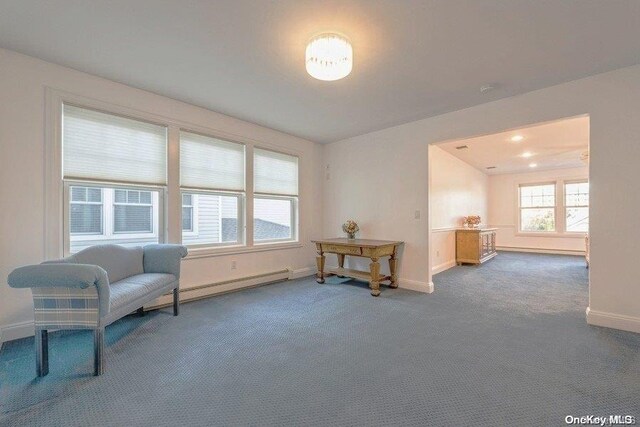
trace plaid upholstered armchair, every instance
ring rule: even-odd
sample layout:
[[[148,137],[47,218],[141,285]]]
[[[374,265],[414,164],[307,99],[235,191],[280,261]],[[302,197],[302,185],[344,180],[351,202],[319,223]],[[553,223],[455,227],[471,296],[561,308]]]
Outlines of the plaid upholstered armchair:
[[[48,329],[92,329],[94,333],[94,375],[101,375],[104,371],[103,355],[105,327],[165,293],[173,291],[173,312],[177,317],[179,310],[179,284],[181,259],[187,255],[187,250],[183,245],[153,244],[142,247],[128,248],[116,245],[102,245],[90,247],[63,259],[18,268],[9,275],[8,284],[15,288],[31,288],[34,301],[36,355],[36,369],[38,377],[48,374]]]

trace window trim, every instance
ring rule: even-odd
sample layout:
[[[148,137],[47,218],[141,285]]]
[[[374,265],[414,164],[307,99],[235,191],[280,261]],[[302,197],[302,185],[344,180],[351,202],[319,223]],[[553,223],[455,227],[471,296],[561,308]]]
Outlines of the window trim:
[[[254,199],[279,200],[286,200],[291,202],[290,210],[291,218],[292,238],[281,239],[255,240],[255,233],[254,236],[254,246],[259,246],[271,244],[290,243],[299,242],[298,233],[298,197],[296,196],[275,195],[259,193],[255,193]],[[252,218],[255,222],[255,213]]]
[[[228,196],[226,197],[232,196],[237,198],[238,223],[237,228],[237,242],[231,242],[207,243],[197,244],[183,244],[191,249],[224,248],[245,247],[245,221],[243,211],[245,208],[245,195],[243,192],[219,191],[185,188],[181,188],[180,191],[181,197],[184,193],[196,195]],[[194,203],[194,213],[198,209],[197,208]],[[197,224],[194,223],[194,229],[197,229]],[[221,215],[219,220],[221,224],[222,215]],[[188,235],[192,235],[193,232],[189,232]],[[193,234],[195,237],[198,233]],[[194,222],[196,219],[194,214]]]
[[[133,184],[127,185],[119,183],[73,180],[63,180],[63,194],[62,201],[63,205],[62,224],[62,233],[63,239],[62,256],[68,256],[72,254],[71,250],[71,234],[69,229],[70,211],[70,188],[74,186],[99,188],[103,189],[103,200],[102,204],[103,208],[103,230],[102,234],[76,234],[73,239],[79,242],[97,240],[96,236],[112,236],[118,239],[136,239],[155,238],[160,242],[164,242],[164,211],[163,207],[167,189],[163,186],[142,186]],[[104,187],[108,187],[113,190],[118,189],[126,189],[145,191],[150,191],[153,199],[157,193],[158,217],[158,227],[150,233],[117,233],[113,231],[114,227],[114,205],[111,195],[104,191]],[[152,214],[153,216],[153,206],[154,200],[152,200]],[[152,228],[154,225],[154,218],[152,217]],[[106,226],[110,223],[110,227]]]
[[[303,186],[301,175],[306,156],[304,152],[292,148],[274,144],[231,132],[170,117],[144,110],[116,104],[62,90],[49,86],[45,86],[44,96],[45,104],[45,161],[44,224],[44,259],[57,259],[67,254],[69,236],[64,222],[68,219],[68,203],[65,203],[65,182],[62,175],[62,122],[63,104],[67,104],[167,127],[167,185],[140,184],[112,181],[94,181],[86,179],[70,180],[77,184],[101,184],[109,186],[150,188],[154,190],[160,189],[159,224],[159,242],[182,243],[181,218],[181,199],[175,195],[181,193],[179,174],[179,151],[180,147],[179,134],[181,130],[238,143],[245,144],[245,185],[244,210],[242,214],[245,231],[244,245],[237,247],[190,248],[189,258],[213,257],[226,254],[236,254],[305,247],[307,231],[302,225],[300,212],[306,212],[299,207],[306,207],[306,196],[302,190]],[[298,157],[298,177],[299,193],[297,197],[298,213],[297,230],[298,242],[282,242],[254,245],[251,233],[252,229],[253,165],[253,147]]]
[[[557,210],[558,202],[558,198],[557,183],[554,181],[551,182],[547,181],[546,182],[524,183],[518,183],[517,204],[517,214],[518,218],[517,225],[517,230],[518,234],[543,235],[557,234],[559,231]],[[554,229],[547,231],[530,231],[522,229],[522,211],[530,209],[553,209],[554,213]],[[521,189],[525,187],[548,186],[553,184],[554,188],[554,206],[542,206],[522,207]]]
[[[105,234],[105,222],[104,207],[105,203],[104,196],[104,191],[100,187],[100,196],[101,200],[100,202],[78,201],[73,201],[71,196],[71,192],[69,190],[68,202],[67,200],[69,210],[72,204],[81,205],[97,205],[101,206],[101,212],[100,231],[99,233],[93,232],[80,232],[72,233],[69,228],[69,235],[82,236],[101,236]],[[70,228],[70,218],[71,212],[69,211],[69,216],[67,224]],[[86,197],[88,200],[88,191],[86,191]],[[83,188],[88,189],[88,186],[82,186]]]
[[[576,237],[583,238],[589,234],[589,231],[571,231],[567,230],[566,217],[567,209],[572,208],[578,207],[587,208],[589,212],[589,217],[591,213],[590,208],[590,197],[591,189],[589,185],[589,202],[587,205],[579,206],[572,206],[570,207],[566,205],[566,184],[574,184],[585,183],[589,184],[589,178],[585,178],[583,179],[566,179],[562,180],[561,184],[563,193],[562,196],[563,223],[564,227],[563,226],[564,234],[568,237]]]
[[[111,215],[111,226],[112,234],[120,236],[141,235],[147,236],[151,235],[155,236],[157,234],[154,225],[154,220],[153,203],[154,193],[149,190],[135,189],[125,189],[114,187],[113,190],[113,198],[111,201],[111,206],[112,210]],[[116,206],[142,206],[150,208],[150,221],[151,231],[122,232],[116,231],[116,211],[115,213]],[[132,203],[128,202],[129,191],[149,192],[151,197],[151,201],[149,204],[143,203]],[[126,191],[127,198],[127,202],[116,202],[115,197],[115,190],[122,190]],[[127,239],[132,237],[123,237]],[[158,228],[161,228],[160,223]]]
[[[560,178],[556,180],[546,181],[532,180],[534,181],[524,180],[515,182],[516,205],[515,208],[515,231],[514,236],[519,237],[533,237],[556,238],[579,238],[583,239],[589,232],[570,232],[566,231],[566,222],[564,216],[565,202],[564,183],[583,182],[590,182],[588,177],[574,175],[569,177]],[[555,219],[556,231],[538,232],[521,231],[520,187],[525,186],[546,185],[555,184]]]

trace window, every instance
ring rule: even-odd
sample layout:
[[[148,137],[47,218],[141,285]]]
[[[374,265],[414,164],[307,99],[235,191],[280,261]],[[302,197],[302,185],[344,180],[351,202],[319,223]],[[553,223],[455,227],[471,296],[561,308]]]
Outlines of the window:
[[[187,245],[236,245],[244,243],[244,214],[243,210],[245,185],[245,148],[243,144],[231,142],[188,132],[180,132],[180,149],[182,200],[182,242]]]
[[[193,199],[197,196],[190,194],[182,194],[182,232],[193,232],[194,230],[193,228],[194,216]]]
[[[70,194],[69,215],[69,252],[74,253],[86,247],[98,244],[113,243],[128,246],[134,246],[159,242],[160,190],[132,190],[124,188],[108,187],[101,184],[79,184],[69,183],[66,192]]]
[[[566,232],[588,232],[589,228],[589,184],[586,180],[579,182],[573,182],[565,183],[564,189],[565,199],[565,210]]]
[[[75,187],[71,187],[70,216],[69,230],[72,235],[99,235],[103,233],[103,215],[102,190],[99,188]]]
[[[63,176],[65,187],[65,252],[72,253],[92,245],[104,243],[115,243],[125,245],[141,245],[162,241],[161,201],[166,180],[166,127],[65,104],[63,108],[62,154],[63,162]]]
[[[116,189],[114,192],[115,196],[114,201],[114,233],[149,233],[153,232],[153,214],[152,197],[150,191]]]
[[[548,184],[524,185],[519,186],[520,216],[520,231],[525,232],[552,232],[556,230],[555,210],[556,206],[555,183]]]
[[[256,148],[254,152],[254,212],[253,217],[254,241],[264,243],[272,241],[297,240],[297,213],[298,191],[298,157]]]

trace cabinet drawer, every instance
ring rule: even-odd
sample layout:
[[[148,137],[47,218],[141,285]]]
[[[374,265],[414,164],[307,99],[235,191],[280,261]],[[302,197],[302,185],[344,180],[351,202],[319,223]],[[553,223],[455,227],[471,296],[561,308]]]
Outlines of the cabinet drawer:
[[[361,247],[343,246],[339,245],[323,244],[321,249],[326,252],[350,255],[361,255]]]

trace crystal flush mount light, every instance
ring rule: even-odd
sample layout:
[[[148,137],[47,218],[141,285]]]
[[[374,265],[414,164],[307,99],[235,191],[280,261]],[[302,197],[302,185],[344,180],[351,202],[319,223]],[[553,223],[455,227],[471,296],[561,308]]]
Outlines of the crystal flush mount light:
[[[350,74],[353,66],[353,50],[351,44],[345,37],[332,33],[327,33],[314,37],[308,44],[306,50],[306,70],[314,78],[325,81],[334,81],[345,77]]]

